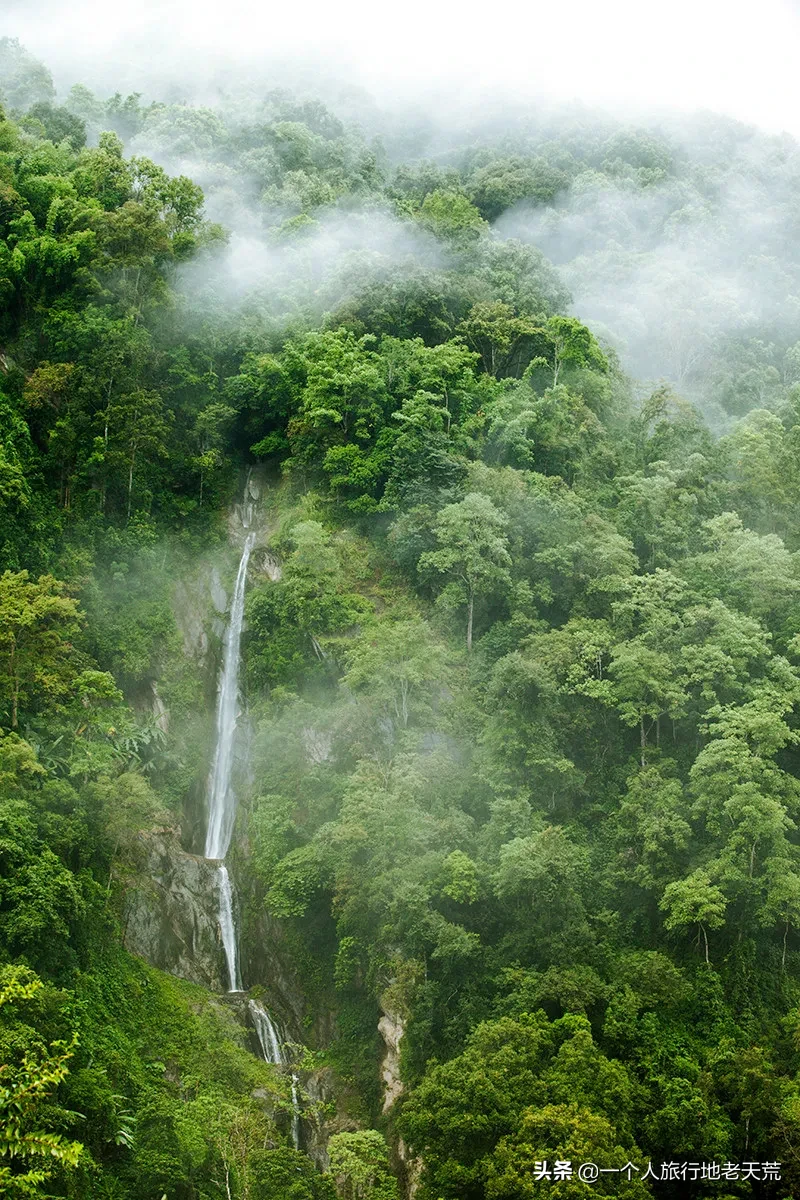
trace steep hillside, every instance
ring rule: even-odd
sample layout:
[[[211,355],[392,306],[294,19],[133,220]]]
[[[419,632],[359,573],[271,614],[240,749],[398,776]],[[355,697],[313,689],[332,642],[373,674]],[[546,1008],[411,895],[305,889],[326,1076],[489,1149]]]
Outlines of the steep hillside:
[[[800,1190],[800,798],[797,706],[800,701],[800,372],[795,251],[778,252],[794,229],[798,147],[722,120],[658,129],[528,114],[514,132],[355,127],[313,98],[282,93],[230,96],[215,108],[54,91],[47,69],[9,38],[0,42],[0,909],[0,1184],[7,1196],[190,1200],[510,1200],[542,1194],[533,1164],[592,1161],[610,1169],[603,1185],[549,1179],[553,1196],[789,1196]],[[660,1174],[662,1163],[757,1163],[716,1177]]]

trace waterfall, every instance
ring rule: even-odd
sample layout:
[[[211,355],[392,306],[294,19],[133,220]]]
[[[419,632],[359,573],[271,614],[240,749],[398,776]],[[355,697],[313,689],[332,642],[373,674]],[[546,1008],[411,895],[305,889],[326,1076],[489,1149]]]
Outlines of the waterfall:
[[[224,650],[223,668],[217,704],[216,725],[216,744],[209,784],[209,817],[204,856],[209,859],[222,860],[226,856],[230,843],[235,813],[235,797],[231,788],[234,740],[239,705],[238,686],[240,649],[247,569],[255,538],[255,533],[249,533],[246,538],[238,570]]]
[[[249,1003],[249,1008],[264,1058],[266,1062],[282,1066],[286,1064],[280,1041],[275,1027],[267,1010],[256,1001],[251,999]]]
[[[219,895],[219,912],[221,935],[228,968],[229,980],[229,990],[233,992],[241,991],[241,983],[238,972],[237,951],[237,939],[233,911],[232,893],[229,875],[227,869],[223,864],[218,867]]]
[[[291,1092],[293,1109],[292,1114],[291,1133],[294,1149],[300,1151],[301,1143],[300,1137],[301,1131],[299,1098],[299,1079],[296,1073],[292,1071],[291,1078]]]
[[[240,992],[242,988],[238,965],[238,941],[234,913],[231,880],[224,860],[229,849],[234,823],[236,799],[231,785],[234,746],[239,705],[238,688],[241,638],[248,564],[256,535],[250,531],[246,536],[237,574],[224,648],[223,664],[216,710],[216,742],[208,786],[209,814],[204,857],[217,862],[219,924],[228,970],[230,992]],[[277,1030],[267,1010],[254,1000],[249,1000],[249,1010],[265,1061],[284,1068],[289,1065]],[[298,1075],[291,1071],[292,1122],[291,1134],[294,1147],[299,1151],[301,1143],[301,1125]],[[251,485],[248,473],[243,502],[238,511],[243,527],[248,530],[252,520]]]
[[[261,1004],[251,999],[249,1003],[249,1009],[265,1061],[282,1067],[287,1066],[287,1059],[276,1028],[268,1012]],[[299,1094],[299,1079],[297,1073],[291,1072],[292,1113],[291,1132],[293,1145],[296,1150],[300,1149],[301,1124]]]
[[[209,780],[209,817],[205,847],[205,858],[218,861],[219,923],[228,969],[230,992],[241,990],[237,958],[237,936],[234,917],[232,891],[228,870],[222,863],[229,849],[235,814],[235,797],[231,785],[233,753],[239,703],[238,684],[241,634],[243,625],[245,589],[248,564],[255,538],[255,533],[249,533],[246,538],[238,569],[224,649],[223,667],[217,703],[215,752]]]

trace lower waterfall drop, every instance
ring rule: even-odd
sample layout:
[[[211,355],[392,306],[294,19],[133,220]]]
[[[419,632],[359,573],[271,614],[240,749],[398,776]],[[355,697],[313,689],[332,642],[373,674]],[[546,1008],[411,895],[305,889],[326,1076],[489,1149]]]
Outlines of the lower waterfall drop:
[[[236,930],[234,921],[232,892],[228,870],[223,864],[218,867],[219,893],[219,913],[221,934],[228,970],[230,992],[238,992],[242,990],[238,967],[238,952]]]
[[[277,1031],[267,1011],[259,1002],[250,999],[248,1005],[265,1061],[277,1065],[284,1065],[284,1059]]]
[[[300,1132],[301,1128],[299,1098],[299,1076],[294,1072],[291,1073],[291,1091],[293,1108],[291,1130],[293,1146],[295,1150],[300,1150]]]
[[[287,1060],[276,1028],[268,1012],[260,1003],[251,999],[248,1005],[265,1062],[285,1068]],[[299,1093],[299,1076],[292,1071],[291,1078],[292,1112],[291,1135],[294,1148],[299,1151],[301,1143],[301,1127]]]

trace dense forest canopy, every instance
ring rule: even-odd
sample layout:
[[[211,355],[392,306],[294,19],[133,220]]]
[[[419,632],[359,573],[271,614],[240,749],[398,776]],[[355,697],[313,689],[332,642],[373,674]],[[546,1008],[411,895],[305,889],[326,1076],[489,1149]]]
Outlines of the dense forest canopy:
[[[55,88],[48,70],[14,39],[0,39],[0,1066],[0,1188],[4,1195],[189,1200],[296,1198],[506,1200],[537,1196],[790,1196],[800,1190],[800,541],[800,263],[797,236],[800,146],[713,115],[645,128],[570,109],[444,131],[433,121],[406,128],[370,109],[362,126],[308,94],[265,88],[207,105]],[[153,833],[196,852],[214,696],[185,651],[176,609],[197,559],[215,555],[229,573],[227,513],[252,465],[265,477],[275,570],[254,575],[247,596],[242,679],[252,730],[250,787],[241,797],[233,850],[241,892],[282,930],[311,1010],[331,1017],[305,1061],[334,1077],[338,1122],[323,1170],[290,1143],[288,1080],[254,1056],[226,1003],[125,951],[126,895],[142,878]],[[783,1182],[627,1180],[536,1184],[532,1164],[544,1161],[782,1162]],[[380,1018],[402,1032],[396,1096],[384,1103]]]

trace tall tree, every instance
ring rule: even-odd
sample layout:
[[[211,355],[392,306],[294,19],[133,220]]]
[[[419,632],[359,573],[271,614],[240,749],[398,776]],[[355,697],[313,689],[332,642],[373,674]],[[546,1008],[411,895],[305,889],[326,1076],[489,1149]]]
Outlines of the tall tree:
[[[42,1127],[53,1119],[52,1094],[67,1076],[74,1048],[61,1043],[53,1043],[44,1052],[31,1045],[24,1049],[17,1064],[9,1061],[0,1068],[0,1157],[19,1163],[20,1167],[0,1165],[0,1186],[4,1195],[22,1200],[43,1195],[41,1188],[51,1177],[56,1164],[68,1170],[76,1168],[83,1149],[81,1143],[65,1139],[62,1134]],[[42,981],[25,967],[5,967],[0,973],[0,1022],[6,1015],[4,1009],[17,1007],[34,1000],[43,989]],[[18,1055],[20,1045],[31,1032],[23,1027],[14,1038],[2,1037],[2,1041],[13,1046]]]
[[[476,596],[509,588],[511,581],[509,569],[511,563],[506,532],[508,519],[486,495],[472,491],[461,502],[445,506],[438,515],[434,529],[439,549],[426,552],[420,557],[419,568],[422,573],[442,576],[450,580],[457,595],[467,604],[466,640],[468,652],[472,649],[473,636],[474,604]]]
[[[67,587],[50,575],[43,575],[37,580],[31,579],[27,571],[16,573],[6,571],[0,578],[0,695],[3,709],[12,729],[18,729],[20,710],[56,704],[67,694],[71,677],[70,662],[72,651],[71,639],[81,626],[77,602],[67,594]]]

